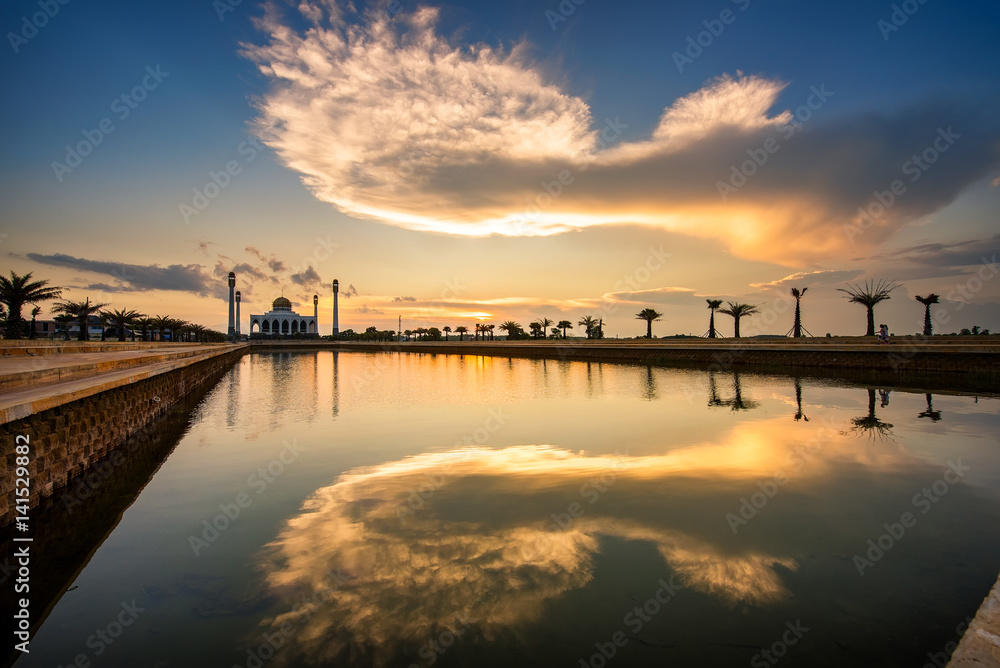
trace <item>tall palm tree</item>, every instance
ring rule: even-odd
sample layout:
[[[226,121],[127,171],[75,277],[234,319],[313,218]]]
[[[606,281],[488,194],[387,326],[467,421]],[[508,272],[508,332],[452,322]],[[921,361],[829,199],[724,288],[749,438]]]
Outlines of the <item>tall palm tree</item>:
[[[543,338],[547,338],[547,331],[549,327],[553,324],[553,320],[543,317],[538,320],[538,322],[541,326]]]
[[[597,319],[590,315],[585,315],[578,323],[579,325],[585,328],[586,334],[586,339],[591,339],[593,335],[593,331],[598,322]]]
[[[661,318],[663,314],[651,308],[646,308],[639,312],[636,316],[637,319],[645,320],[647,323],[647,331],[646,338],[651,339],[652,335],[651,330],[652,322]]]
[[[29,338],[34,340],[36,337],[35,324],[37,316],[41,313],[42,310],[40,306],[35,305],[31,312],[31,318]]]
[[[80,328],[78,338],[79,341],[87,341],[89,338],[89,317],[98,312],[108,304],[104,303],[89,303],[89,296],[85,301],[81,302],[66,301],[57,303],[51,311],[65,314],[78,322]]]
[[[5,332],[7,338],[21,338],[23,334],[24,322],[21,313],[22,307],[27,303],[34,303],[56,299],[62,297],[62,289],[57,287],[48,287],[48,280],[31,281],[32,273],[30,272],[22,276],[10,270],[10,277],[0,276],[0,300],[7,308],[7,314]]]
[[[199,324],[191,324],[190,329],[194,337],[195,342],[204,342],[204,336],[207,330],[207,328]]]
[[[122,309],[104,311],[103,314],[106,315],[108,320],[112,322],[117,333],[119,341],[124,341],[126,329],[135,323],[138,318],[144,317],[144,315],[135,310],[122,308]]]
[[[562,320],[558,322],[557,327],[562,330],[562,338],[567,339],[566,330],[573,328],[571,321],[566,320]]]
[[[534,321],[528,324],[531,331],[532,338],[541,338],[545,333],[540,321]]]
[[[100,339],[102,342],[106,340],[107,327],[109,318],[106,312],[102,310],[98,314],[98,318],[100,323],[101,331],[101,335]]]
[[[464,335],[467,331],[468,333],[468,328],[464,326],[460,326],[455,328],[455,332],[460,334],[460,341],[464,341]]]
[[[449,334],[452,330],[453,329],[449,326],[444,326],[443,329],[444,334],[445,332],[445,338],[447,342],[449,339]]]
[[[486,326],[489,334],[489,340],[492,341],[494,340],[494,332],[496,325],[492,323],[491,323]]]
[[[53,317],[53,319],[58,325],[62,325],[63,328],[64,340],[69,341],[70,339],[69,326],[74,320],[73,316],[68,314],[63,313]]]
[[[154,320],[147,316],[137,317],[134,324],[140,326],[140,337],[143,342],[147,341],[147,333],[150,329]],[[134,329],[133,331],[133,341],[134,339]]]
[[[730,316],[734,318],[734,338],[740,338],[740,322],[742,317],[748,317],[758,313],[757,305],[746,304],[742,303],[729,301],[726,309],[720,309],[719,312]]]
[[[160,342],[165,340],[165,333],[171,323],[174,319],[168,315],[165,316],[157,315],[152,318],[150,323],[151,329],[156,331]],[[151,333],[150,332],[152,338],[152,331]]]
[[[712,299],[706,299],[706,301],[710,310],[710,326],[708,334],[708,338],[717,338],[717,334],[714,323],[714,314],[716,310],[720,308],[723,302],[722,300]]]
[[[838,288],[838,290],[848,295],[849,302],[864,305],[867,311],[867,323],[866,336],[875,336],[874,313],[874,308],[878,303],[890,299],[890,292],[900,286],[894,282],[883,279],[879,279],[876,283],[873,279],[865,282],[864,286],[848,284],[848,288]]]
[[[931,304],[938,304],[941,296],[934,293],[930,293],[925,297],[915,296],[915,300],[925,305],[925,310],[923,334],[926,336],[932,336],[932,323],[930,311]]]
[[[796,299],[796,304],[792,334],[794,338],[801,338],[802,332],[800,302],[801,298],[808,289],[807,286],[801,289],[797,288],[791,288],[791,295]]]
[[[518,322],[508,320],[499,325],[499,329],[506,332],[508,340],[516,337],[522,329]]]

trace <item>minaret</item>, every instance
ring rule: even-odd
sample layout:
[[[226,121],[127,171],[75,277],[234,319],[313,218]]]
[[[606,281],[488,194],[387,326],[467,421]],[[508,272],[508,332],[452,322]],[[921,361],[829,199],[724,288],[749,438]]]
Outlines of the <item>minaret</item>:
[[[235,273],[231,271],[228,275],[229,297],[229,308],[228,331],[228,336],[231,341],[235,339],[235,329],[234,318],[235,314],[234,307],[234,290],[236,282],[236,277]]]
[[[313,299],[314,307],[314,319],[316,330],[317,336],[319,331],[318,328],[318,295],[314,295]]]
[[[240,325],[241,319],[240,312],[241,292],[237,290],[235,293],[235,333],[237,338],[239,338],[241,333],[241,329]]]
[[[339,334],[338,298],[339,288],[339,282],[336,278],[333,282],[333,327],[332,332],[335,337]]]

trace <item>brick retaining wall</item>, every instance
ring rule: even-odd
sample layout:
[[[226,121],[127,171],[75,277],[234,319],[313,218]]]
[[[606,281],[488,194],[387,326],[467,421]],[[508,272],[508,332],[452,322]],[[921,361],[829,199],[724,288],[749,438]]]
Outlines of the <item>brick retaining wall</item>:
[[[3,455],[0,459],[0,527],[9,524],[15,518],[15,440],[18,435],[29,435],[31,447],[29,508],[35,508],[40,501],[71,482],[90,466],[127,442],[130,437],[167,411],[189,393],[205,383],[214,383],[247,349],[242,348],[100,393],[0,425],[0,446]]]

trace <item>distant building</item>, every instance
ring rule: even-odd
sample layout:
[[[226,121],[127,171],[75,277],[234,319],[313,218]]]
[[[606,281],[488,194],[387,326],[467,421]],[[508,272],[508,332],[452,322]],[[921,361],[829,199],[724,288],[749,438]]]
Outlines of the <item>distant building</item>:
[[[304,316],[292,311],[292,304],[287,298],[279,297],[273,301],[272,310],[264,314],[250,315],[250,338],[270,338],[300,335],[305,338],[319,337],[315,298],[314,302],[314,314],[310,316]]]

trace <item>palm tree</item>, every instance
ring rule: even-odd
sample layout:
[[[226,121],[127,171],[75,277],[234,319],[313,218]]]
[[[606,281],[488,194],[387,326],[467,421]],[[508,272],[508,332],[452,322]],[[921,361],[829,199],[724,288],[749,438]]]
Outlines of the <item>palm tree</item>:
[[[592,339],[593,331],[598,322],[597,319],[590,315],[585,315],[578,323],[579,325],[585,328],[586,334],[586,339]]]
[[[69,330],[69,326],[73,321],[73,316],[66,314],[61,314],[54,316],[53,320],[59,325],[62,325],[63,328],[64,340],[69,341],[70,339]]]
[[[102,313],[113,323],[118,335],[119,342],[125,340],[125,331],[130,326],[139,318],[145,316],[135,310],[122,308],[117,310],[109,310]]]
[[[31,312],[31,320],[29,338],[34,340],[36,337],[35,324],[37,316],[41,313],[42,310],[40,306],[35,305]]]
[[[460,326],[455,328],[455,332],[460,334],[460,341],[464,341],[464,335],[467,331],[468,333],[468,328],[464,326]]]
[[[636,316],[637,319],[645,320],[647,323],[647,333],[646,338],[651,339],[652,335],[651,330],[652,322],[661,318],[663,314],[651,308],[646,308],[639,312]]]
[[[98,314],[98,318],[100,323],[101,329],[101,335],[100,339],[102,342],[107,340],[106,339],[107,326],[109,318],[105,311],[100,311]]]
[[[159,342],[165,340],[165,333],[168,328],[170,323],[174,319],[169,316],[156,315],[151,320],[150,327],[157,332]],[[150,332],[152,338],[152,331],[151,333]]]
[[[883,279],[879,279],[877,283],[873,280],[868,281],[862,286],[848,284],[848,288],[838,288],[838,290],[848,295],[849,302],[864,305],[867,311],[867,323],[866,336],[875,336],[874,313],[874,308],[878,303],[890,299],[890,292],[900,286],[894,282]]]
[[[21,276],[10,270],[10,277],[0,276],[0,300],[7,308],[7,314],[5,330],[5,336],[12,339],[21,338],[23,334],[24,322],[21,315],[22,306],[27,303],[34,303],[56,299],[62,297],[62,289],[57,287],[47,287],[48,281],[44,280],[31,282],[32,272]]]
[[[140,335],[143,342],[147,341],[147,333],[151,327],[153,322],[153,319],[147,316],[143,316],[136,319],[134,324],[140,326]],[[133,331],[133,341],[134,339],[134,329]]]
[[[449,334],[452,330],[453,329],[449,326],[444,326],[443,329],[444,334],[445,332],[445,337],[446,341],[450,340],[448,338]]]
[[[539,338],[544,336],[544,330],[541,325],[540,321],[534,321],[528,324],[531,331],[531,336],[534,338]]]
[[[734,338],[740,338],[740,322],[742,317],[747,317],[759,313],[756,305],[747,304],[729,301],[727,308],[718,310],[719,312],[730,316],[734,318]]]
[[[805,287],[801,289],[795,288],[791,288],[791,295],[796,299],[796,304],[792,334],[794,338],[800,338],[802,335],[800,299],[809,288]]]
[[[557,327],[562,330],[562,338],[567,339],[566,330],[573,328],[571,321],[566,320],[562,320],[558,322]]]
[[[205,332],[207,331],[207,328],[199,324],[191,324],[189,327],[194,336],[195,342],[203,342]]]
[[[515,338],[521,330],[521,326],[517,322],[508,320],[499,325],[499,329],[506,332],[508,340]]]
[[[932,336],[932,323],[930,311],[930,305],[939,303],[940,297],[941,296],[934,293],[930,293],[926,297],[916,296],[914,298],[925,306],[924,326],[923,331],[924,336]]]
[[[716,310],[720,308],[723,302],[722,300],[712,299],[706,299],[706,301],[710,310],[710,326],[708,334],[708,338],[717,338],[717,333],[714,324],[714,314]]]
[[[487,331],[488,331],[489,336],[489,340],[492,341],[494,340],[494,334],[495,324],[492,324],[492,323],[485,326]]]
[[[81,302],[66,301],[57,303],[51,311],[65,314],[78,322],[80,329],[78,337],[78,341],[87,341],[89,338],[89,317],[98,312],[108,304],[102,303],[97,303],[91,304],[88,297],[85,301]]]
[[[537,321],[541,327],[543,338],[547,338],[546,333],[547,335],[547,329],[553,324],[552,320],[543,317]]]

